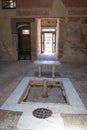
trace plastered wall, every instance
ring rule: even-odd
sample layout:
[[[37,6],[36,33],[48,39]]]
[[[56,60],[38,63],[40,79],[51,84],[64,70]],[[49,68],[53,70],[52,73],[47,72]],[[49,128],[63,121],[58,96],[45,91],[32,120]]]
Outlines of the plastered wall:
[[[61,60],[62,60],[70,62],[87,62],[87,57],[86,59],[87,55],[87,18],[79,18],[73,17],[75,18],[69,18],[61,19],[60,22],[61,20],[60,27],[60,56]]]
[[[59,20],[58,33],[59,31],[57,50],[58,50],[57,54],[58,58],[62,61],[72,62],[76,61],[77,62],[86,62],[87,60],[87,21],[87,17],[73,16],[68,16],[67,11],[67,9],[66,9],[61,1],[62,0],[54,0],[53,6],[52,9],[36,9],[28,10],[30,14],[25,15],[24,11],[26,10],[22,9],[23,12],[20,14],[16,11],[19,11],[14,9],[12,10],[2,10],[1,4],[1,0],[0,3],[0,59],[13,60],[18,60],[18,36],[15,28],[13,32],[12,23],[12,19],[29,19],[33,18],[34,20],[35,21],[31,22],[31,47],[32,51],[31,54],[32,60],[36,59],[37,58],[37,54],[40,49],[41,48],[38,48],[40,45],[38,38],[40,34],[40,32],[38,32],[38,28],[37,23],[38,25],[37,19],[42,18],[58,18]],[[39,14],[38,13],[34,14],[35,10],[37,13],[37,11],[42,12],[40,11],[44,12]],[[15,24],[14,26],[16,26]],[[39,42],[39,46],[38,44]]]

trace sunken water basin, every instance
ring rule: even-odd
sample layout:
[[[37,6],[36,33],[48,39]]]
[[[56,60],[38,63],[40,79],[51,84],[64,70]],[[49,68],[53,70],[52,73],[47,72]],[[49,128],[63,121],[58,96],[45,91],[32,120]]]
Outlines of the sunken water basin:
[[[35,105],[36,110],[37,109],[39,105],[39,108],[43,108],[43,107],[47,108],[47,107],[49,108],[50,106],[55,109],[60,113],[85,113],[87,112],[85,107],[80,98],[74,87],[69,79],[70,78],[49,78],[41,77],[43,78],[29,77],[24,77],[23,79],[16,88],[11,94],[1,107],[0,109],[10,110],[17,111],[25,111],[25,109],[29,107],[29,108]],[[37,107],[36,105],[37,103]]]
[[[28,89],[27,90],[24,94],[22,101],[25,102],[35,102],[50,103],[61,103],[68,104],[68,100],[66,95],[62,81],[50,81],[46,79],[42,80],[43,81],[39,80],[31,80],[29,83]]]
[[[5,102],[1,107],[0,109],[16,111],[23,112],[22,116],[21,117],[18,122],[17,127],[18,130],[55,130],[59,129],[60,130],[64,130],[64,125],[63,120],[61,116],[61,113],[74,114],[87,114],[87,111],[79,96],[71,82],[68,78],[47,78],[25,77],[19,84],[17,87],[11,94]]]

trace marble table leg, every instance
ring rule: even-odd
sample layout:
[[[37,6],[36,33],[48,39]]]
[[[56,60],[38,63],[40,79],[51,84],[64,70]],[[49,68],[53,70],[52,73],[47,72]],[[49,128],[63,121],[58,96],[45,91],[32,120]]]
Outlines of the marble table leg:
[[[55,65],[52,65],[52,78],[56,77],[55,76]]]
[[[42,69],[42,65],[38,65],[39,75],[37,76],[41,77]]]

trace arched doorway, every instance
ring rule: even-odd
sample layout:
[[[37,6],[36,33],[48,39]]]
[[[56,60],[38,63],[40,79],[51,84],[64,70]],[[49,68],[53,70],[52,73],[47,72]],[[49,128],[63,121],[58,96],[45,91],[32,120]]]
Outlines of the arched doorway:
[[[29,23],[17,23],[18,35],[18,60],[31,60],[31,44],[30,31],[30,27]]]

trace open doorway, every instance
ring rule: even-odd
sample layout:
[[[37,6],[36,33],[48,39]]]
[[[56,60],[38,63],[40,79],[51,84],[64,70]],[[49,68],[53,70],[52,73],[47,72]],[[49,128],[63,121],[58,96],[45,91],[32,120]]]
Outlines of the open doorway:
[[[44,52],[47,53],[52,53],[52,33],[47,33],[43,34],[45,35],[45,42],[44,40],[45,44],[45,47]]]
[[[37,21],[37,55],[39,59],[44,60],[57,60],[59,55],[59,19],[57,18],[38,18]]]
[[[42,28],[41,31],[42,32],[41,35],[41,52],[44,53],[48,54],[52,53],[56,53],[56,29],[54,28]]]

